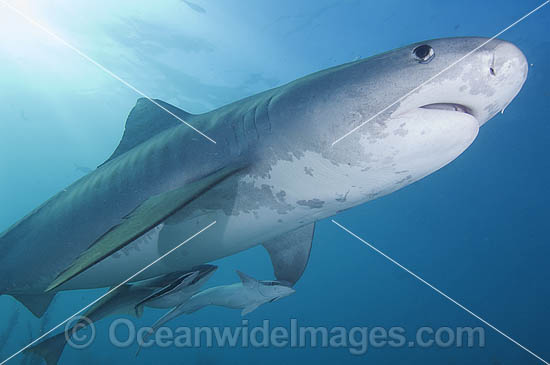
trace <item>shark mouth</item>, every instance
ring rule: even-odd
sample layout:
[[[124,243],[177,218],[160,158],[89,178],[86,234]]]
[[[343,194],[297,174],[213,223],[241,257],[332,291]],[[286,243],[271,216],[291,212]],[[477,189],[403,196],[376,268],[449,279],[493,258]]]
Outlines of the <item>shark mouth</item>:
[[[467,114],[471,115],[475,117],[471,109],[465,106],[460,104],[448,103],[434,103],[432,104],[425,105],[420,108],[427,109],[440,110],[453,111]]]

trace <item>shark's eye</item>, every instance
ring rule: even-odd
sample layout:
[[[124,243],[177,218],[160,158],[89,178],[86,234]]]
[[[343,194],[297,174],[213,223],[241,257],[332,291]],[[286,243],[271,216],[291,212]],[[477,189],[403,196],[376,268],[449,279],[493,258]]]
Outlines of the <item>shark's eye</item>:
[[[421,45],[417,47],[412,52],[417,61],[421,63],[427,63],[431,61],[435,55],[435,53],[432,47],[428,45]]]

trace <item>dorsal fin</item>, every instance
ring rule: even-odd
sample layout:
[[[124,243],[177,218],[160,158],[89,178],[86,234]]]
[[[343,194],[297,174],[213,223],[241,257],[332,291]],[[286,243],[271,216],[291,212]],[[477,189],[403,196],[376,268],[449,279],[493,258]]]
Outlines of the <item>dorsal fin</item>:
[[[252,277],[238,270],[236,270],[237,273],[240,278],[242,283],[244,287],[249,288],[254,288],[258,283],[258,281]]]
[[[157,134],[167,129],[180,125],[182,122],[146,98],[141,98],[137,100],[136,104],[130,112],[125,125],[125,129],[121,141],[113,153],[101,166],[126,152]],[[193,115],[172,105],[154,98],[154,101],[187,122]]]

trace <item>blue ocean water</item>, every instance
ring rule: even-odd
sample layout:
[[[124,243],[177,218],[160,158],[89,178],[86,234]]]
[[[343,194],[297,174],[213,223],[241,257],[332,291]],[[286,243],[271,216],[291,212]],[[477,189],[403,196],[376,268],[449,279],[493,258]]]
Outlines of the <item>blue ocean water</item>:
[[[536,1],[348,1],[169,1],[77,2],[62,0],[50,1],[8,1],[145,93],[197,114],[290,81],[309,73],[426,39],[459,36],[492,36],[540,4]],[[402,190],[337,215],[336,220],[549,362],[550,280],[548,233],[550,193],[549,126],[550,104],[550,5],[500,36],[516,44],[525,53],[531,67],[524,88],[508,108],[483,127],[473,145],[449,166]],[[111,362],[144,364],[343,363],[393,364],[532,364],[543,363],[327,220],[317,223],[310,263],[292,296],[264,306],[245,317],[251,329],[269,318],[271,327],[288,326],[292,317],[302,326],[403,328],[412,337],[418,328],[484,327],[485,345],[471,347],[370,346],[364,354],[354,355],[346,348],[242,347],[148,348],[135,358],[136,347],[115,348],[108,339],[110,319],[97,324],[97,340],[84,351],[66,347],[60,364],[97,364]],[[0,203],[0,232],[8,227],[39,204],[104,161],[118,145],[126,117],[139,95],[0,3]],[[0,359],[7,357],[105,291],[95,290],[59,294],[43,320],[36,319],[9,296],[0,297]],[[273,277],[268,256],[260,246],[217,262],[220,268],[208,285],[237,282],[235,268],[261,279]],[[171,326],[244,326],[239,311],[220,308],[207,308],[193,315],[177,318]],[[149,309],[136,325],[149,326],[162,312]],[[41,363],[21,355],[10,363]]]

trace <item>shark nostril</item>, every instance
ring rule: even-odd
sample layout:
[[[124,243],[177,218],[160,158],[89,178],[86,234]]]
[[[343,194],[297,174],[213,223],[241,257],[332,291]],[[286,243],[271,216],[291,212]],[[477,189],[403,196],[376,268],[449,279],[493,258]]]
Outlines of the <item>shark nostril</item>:
[[[496,76],[495,67],[494,69],[495,63],[495,55],[493,52],[491,62],[489,66],[490,66],[489,69],[490,73],[492,76]]]

